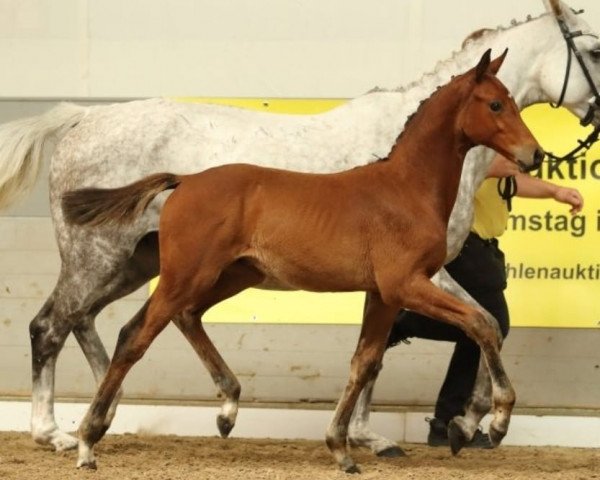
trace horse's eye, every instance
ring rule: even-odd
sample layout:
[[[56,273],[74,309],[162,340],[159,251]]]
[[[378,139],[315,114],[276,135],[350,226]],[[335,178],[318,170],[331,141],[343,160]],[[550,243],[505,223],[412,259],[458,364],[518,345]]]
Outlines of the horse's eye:
[[[502,103],[499,101],[492,101],[489,105],[490,109],[494,112],[500,112],[502,109]]]
[[[590,55],[593,61],[596,62],[600,62],[600,48],[596,48],[596,49],[590,51]]]

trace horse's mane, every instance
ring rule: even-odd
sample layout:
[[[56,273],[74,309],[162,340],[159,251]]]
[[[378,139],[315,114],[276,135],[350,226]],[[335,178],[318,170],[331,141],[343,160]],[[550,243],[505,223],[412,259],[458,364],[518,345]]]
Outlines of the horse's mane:
[[[437,78],[440,74],[447,66],[460,63],[470,50],[478,48],[484,42],[505,32],[537,20],[548,15],[548,11],[537,16],[527,15],[526,19],[520,22],[515,19],[511,21],[509,26],[498,25],[495,29],[485,28],[476,31],[466,37],[461,46],[461,49],[453,51],[450,57],[446,59],[438,61],[433,70],[425,73],[417,80],[411,82],[406,85],[392,89],[388,89],[376,87],[368,91],[365,95],[376,93],[384,93],[388,92],[403,93],[417,87],[428,80]],[[404,127],[397,137],[392,149],[396,146],[406,128],[423,106],[442,86],[438,84],[437,88],[433,91],[429,97],[421,101],[415,111],[407,117]],[[378,159],[378,161],[385,161],[388,157]],[[469,65],[470,69],[474,65]]]
[[[463,53],[471,48],[475,48],[485,41],[492,37],[498,36],[501,33],[508,31],[526,24],[548,15],[549,13],[545,12],[536,17],[528,15],[525,20],[520,22],[513,19],[508,27],[500,25],[494,29],[488,28],[481,29],[468,36],[463,43],[461,49],[453,51],[450,58],[444,60],[440,60],[435,66],[433,70],[422,75],[421,78],[406,85],[390,90],[394,92],[402,92],[416,86],[422,82],[424,78],[429,77],[436,76],[438,72],[451,63],[455,63]]]

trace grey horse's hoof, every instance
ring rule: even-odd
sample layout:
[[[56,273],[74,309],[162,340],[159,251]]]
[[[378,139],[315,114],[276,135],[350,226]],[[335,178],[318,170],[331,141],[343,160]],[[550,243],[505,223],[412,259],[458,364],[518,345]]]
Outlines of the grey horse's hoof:
[[[220,434],[222,438],[227,438],[229,435],[234,426],[234,424],[226,417],[222,415],[218,415],[217,420],[217,424]]]
[[[403,449],[398,446],[393,446],[386,448],[376,453],[377,456],[380,457],[391,458],[406,457],[407,455]]]
[[[503,432],[493,427],[493,425],[490,425],[489,431],[488,433],[490,438],[491,444],[495,447],[497,447],[501,442],[505,436],[507,432]]]
[[[451,420],[448,425],[447,432],[448,430],[448,437],[451,450],[453,456],[456,456],[460,451],[467,443],[467,440],[465,435],[457,423],[453,420]]]

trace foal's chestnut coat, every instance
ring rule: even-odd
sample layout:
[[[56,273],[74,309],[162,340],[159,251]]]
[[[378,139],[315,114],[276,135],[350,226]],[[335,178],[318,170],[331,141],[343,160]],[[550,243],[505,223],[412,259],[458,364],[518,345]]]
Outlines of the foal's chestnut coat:
[[[295,289],[318,291],[366,291],[369,295],[358,346],[352,360],[350,380],[340,400],[326,437],[328,445],[343,471],[358,471],[346,448],[347,427],[356,399],[370,373],[379,368],[393,317],[403,307],[460,327],[482,347],[494,384],[495,416],[491,429],[494,440],[499,441],[506,432],[515,395],[500,362],[496,332],[482,314],[434,286],[429,279],[443,264],[446,254],[446,226],[456,195],[464,156],[472,146],[483,144],[528,167],[541,156],[538,144],[521,120],[517,108],[503,85],[494,76],[504,57],[491,62],[488,50],[476,68],[454,79],[425,102],[407,125],[387,159],[337,174],[324,175],[295,173],[247,165],[225,165],[194,175],[157,174],[123,188],[110,190],[89,189],[67,193],[63,205],[69,223],[105,225],[133,220],[162,190],[175,189],[164,205],[160,223],[160,280],[157,288],[141,311],[122,329],[112,363],[80,428],[80,466],[95,466],[92,448],[108,428],[106,414],[129,368],[140,358],[153,340],[174,316],[203,357],[214,378],[228,378],[230,372],[201,327],[199,318],[213,305],[249,287],[267,282]],[[227,434],[232,420],[225,411],[218,419],[221,432]],[[233,388],[236,400],[239,395],[239,385],[222,385],[224,389]]]

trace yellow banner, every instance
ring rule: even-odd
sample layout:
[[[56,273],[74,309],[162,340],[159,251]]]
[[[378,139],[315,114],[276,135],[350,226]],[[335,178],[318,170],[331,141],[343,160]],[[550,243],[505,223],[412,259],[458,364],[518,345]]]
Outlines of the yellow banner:
[[[515,199],[508,224],[508,230],[499,242],[506,255],[508,279],[507,297],[512,324],[517,326],[598,328],[600,320],[600,261],[599,257],[600,231],[600,145],[596,144],[590,149],[585,158],[573,163],[563,162],[557,165],[545,163],[537,176],[556,184],[577,188],[584,197],[584,209],[581,215],[571,217],[568,206],[552,200]],[[545,104],[527,108],[523,117],[544,148],[557,154],[564,154],[575,147],[578,139],[585,139],[592,128],[581,128],[578,120],[565,109],[554,110]]]
[[[555,168],[544,166],[542,177],[553,182],[578,188],[585,197],[586,205],[583,215],[571,218],[567,206],[558,204],[552,200],[533,200],[515,199],[507,233],[501,238],[501,247],[505,251],[508,265],[509,285],[507,294],[512,326],[577,327],[597,327],[600,320],[600,302],[594,302],[600,295],[600,261],[596,260],[595,250],[600,234],[600,210],[596,210],[600,189],[597,184],[600,177],[600,159],[600,147],[593,147],[585,161],[573,165],[565,164]],[[364,293],[335,293],[279,292],[250,289],[212,308],[205,316],[204,321],[226,323],[268,323],[361,324]],[[553,110],[546,106],[534,106],[524,112],[525,119],[545,149],[558,153],[563,153],[576,146],[576,138],[585,138],[589,129],[580,128],[577,120],[564,110]],[[179,98],[180,101],[216,103],[278,113],[310,114],[323,112],[343,103],[342,99],[263,99]]]

